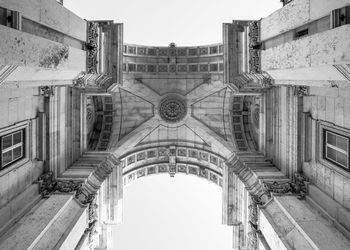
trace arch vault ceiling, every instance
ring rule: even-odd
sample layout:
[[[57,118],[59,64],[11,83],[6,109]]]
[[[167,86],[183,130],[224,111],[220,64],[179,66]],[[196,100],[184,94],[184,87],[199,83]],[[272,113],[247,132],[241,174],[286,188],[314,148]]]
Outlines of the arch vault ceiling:
[[[123,83],[117,86],[113,91],[113,100],[114,108],[113,126],[109,149],[113,151],[120,156],[126,155],[132,152],[153,147],[181,146],[207,150],[225,157],[236,149],[232,135],[230,120],[230,109],[233,99],[233,92],[223,82],[223,56],[220,44],[192,47],[150,47],[134,45],[124,45],[123,68]]]

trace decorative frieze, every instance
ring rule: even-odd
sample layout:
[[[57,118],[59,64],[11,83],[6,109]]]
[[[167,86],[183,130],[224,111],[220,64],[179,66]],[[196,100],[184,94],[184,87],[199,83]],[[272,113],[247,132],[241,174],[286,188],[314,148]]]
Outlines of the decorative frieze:
[[[250,73],[261,73],[261,65],[260,48],[260,44],[259,39],[260,41],[259,30],[259,22],[257,21],[253,21],[249,23],[249,35],[248,33],[249,39],[249,63]]]
[[[223,63],[220,61],[218,62],[194,64],[195,63],[187,64],[181,63],[177,64],[175,60],[170,59],[170,63],[166,64],[162,63],[163,64],[138,64],[130,62],[131,63],[124,63],[123,67],[123,71],[129,73],[142,73],[146,72],[153,73],[177,73],[175,72],[182,73],[214,73],[223,72]]]
[[[170,43],[168,48],[164,47],[149,47],[141,45],[130,45],[128,44],[124,45],[124,54],[129,55],[153,56],[168,56],[173,57],[178,56],[182,57],[193,56],[205,56],[222,54],[222,44],[206,45],[201,46],[197,47],[177,47],[175,43]]]
[[[87,72],[92,74],[96,74],[97,72],[97,61],[98,41],[98,23],[94,22],[88,22],[88,36],[86,45],[87,53]]]

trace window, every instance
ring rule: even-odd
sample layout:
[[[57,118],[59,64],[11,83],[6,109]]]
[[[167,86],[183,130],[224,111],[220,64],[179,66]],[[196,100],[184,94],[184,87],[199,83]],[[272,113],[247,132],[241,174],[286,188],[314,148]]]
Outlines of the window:
[[[1,169],[2,169],[23,158],[24,158],[24,150],[25,146],[24,139],[24,129],[20,130],[0,137],[1,153]]]
[[[333,10],[331,13],[331,18],[332,28],[335,28],[343,25],[350,24],[350,6],[345,6],[345,7]]]
[[[295,36],[296,39],[300,38],[304,36],[307,36],[308,34],[308,28],[306,28],[296,31]]]
[[[19,12],[10,10],[2,7],[0,7],[0,24],[3,25],[20,30],[21,28],[21,15]]]
[[[324,129],[323,136],[324,147],[323,154],[323,158],[339,166],[348,170],[349,170],[349,140],[350,138],[336,133],[328,130]]]

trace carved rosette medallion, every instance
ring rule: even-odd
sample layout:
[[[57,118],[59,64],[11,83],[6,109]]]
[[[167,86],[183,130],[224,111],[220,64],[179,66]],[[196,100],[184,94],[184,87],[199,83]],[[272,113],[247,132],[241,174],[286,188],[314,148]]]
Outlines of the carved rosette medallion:
[[[185,101],[179,97],[175,96],[167,96],[161,100],[159,107],[159,113],[161,118],[165,121],[170,123],[174,123],[178,122],[184,118],[186,116],[187,112],[187,105]]]

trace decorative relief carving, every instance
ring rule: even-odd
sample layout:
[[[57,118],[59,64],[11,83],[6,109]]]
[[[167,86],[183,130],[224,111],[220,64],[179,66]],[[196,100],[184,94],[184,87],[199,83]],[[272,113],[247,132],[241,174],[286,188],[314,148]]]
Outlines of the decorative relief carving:
[[[258,239],[257,233],[258,234],[259,233],[258,226],[258,204],[255,197],[251,196],[250,197],[250,204],[248,207],[249,214],[248,217],[248,241],[247,246],[248,244],[248,249],[252,250],[256,250],[258,246],[257,238]]]
[[[73,192],[77,192],[81,186],[82,182],[80,181],[71,181],[73,180],[65,181],[57,181],[53,179],[53,173],[51,172],[47,172],[39,177],[38,181],[40,184],[40,192],[43,198],[48,198],[52,193],[57,191],[60,192],[68,193]]]
[[[86,79],[86,73],[84,72],[80,73],[73,81],[73,86],[81,88],[85,88],[86,84],[85,77]]]
[[[43,87],[39,87],[40,95],[46,97],[54,96],[54,87],[52,86],[41,86]]]
[[[91,74],[83,72],[81,72],[73,81],[73,86],[80,88],[93,87],[104,88],[108,88],[112,83],[112,78],[109,76],[102,74]]]
[[[293,194],[297,194],[299,199],[303,199],[307,193],[308,186],[309,180],[308,178],[299,173],[295,173],[292,177],[290,182],[288,182],[280,183],[276,181],[271,183],[267,182],[264,183],[266,190],[271,193],[280,194],[289,194],[287,193]]]
[[[300,97],[306,96],[309,95],[309,88],[306,86],[297,86],[296,89],[296,95]]]
[[[261,73],[261,66],[260,49],[260,45],[259,38],[260,40],[259,33],[259,22],[257,21],[253,21],[249,23],[249,35],[248,33],[249,39],[249,59],[250,73]]]
[[[185,101],[180,98],[176,96],[168,96],[161,100],[159,107],[159,113],[162,119],[167,122],[171,123],[175,123],[180,121],[181,120],[186,116],[187,112],[187,106]]]
[[[98,23],[92,22],[88,22],[88,37],[86,45],[87,51],[87,72],[89,73],[96,74],[97,72],[97,57],[98,43],[97,38],[98,40]]]
[[[269,88],[273,86],[273,79],[269,77],[265,77],[262,82],[263,87],[265,88]]]

